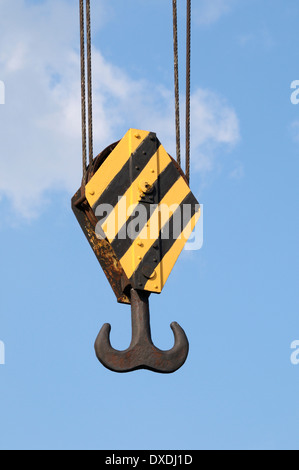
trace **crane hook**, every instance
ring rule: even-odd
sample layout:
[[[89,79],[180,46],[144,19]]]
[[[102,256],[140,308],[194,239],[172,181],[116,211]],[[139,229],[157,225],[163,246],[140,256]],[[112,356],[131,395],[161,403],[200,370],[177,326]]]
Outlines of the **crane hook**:
[[[95,349],[97,357],[102,364],[107,368],[115,372],[123,373],[141,369],[147,369],[152,371],[166,374],[174,372],[180,368],[185,362],[187,358],[189,350],[189,343],[186,334],[179,324],[175,322],[171,323],[171,328],[174,334],[175,342],[174,346],[171,350],[163,351],[155,347],[152,341],[151,335],[149,305],[149,294],[143,291],[132,289],[131,294],[132,327],[132,338],[131,343],[128,349],[123,351],[118,351],[111,347],[110,338],[111,324],[105,324],[102,328],[95,342]]]

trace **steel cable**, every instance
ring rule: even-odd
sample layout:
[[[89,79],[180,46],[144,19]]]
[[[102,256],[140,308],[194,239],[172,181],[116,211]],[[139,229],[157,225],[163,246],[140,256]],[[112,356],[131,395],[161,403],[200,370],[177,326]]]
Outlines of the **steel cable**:
[[[173,35],[174,57],[174,71],[175,93],[175,110],[176,132],[176,145],[177,161],[180,166],[181,164],[181,155],[180,132],[180,112],[179,89],[179,75],[178,52],[178,34],[177,11],[177,0],[173,0]]]
[[[80,38],[81,60],[81,104],[82,126],[82,149],[83,177],[85,177],[87,168],[87,131],[86,108],[86,85],[85,44],[85,29],[84,6],[84,0],[79,0],[80,8]],[[191,34],[191,0],[187,0],[187,35],[186,66],[186,177],[190,182],[190,142],[191,102]],[[179,65],[178,42],[177,0],[173,0],[173,35],[174,57],[175,106],[176,136],[176,144],[177,162],[181,166],[181,147],[180,124],[180,108],[179,85]],[[93,118],[92,95],[92,68],[91,45],[91,23],[90,0],[86,0],[87,49],[87,59],[88,113],[88,134],[89,156],[89,165],[93,160]]]
[[[186,41],[186,178],[190,184],[190,162],[191,122],[191,21],[192,15],[191,0],[187,0],[187,23],[186,30],[187,28]],[[176,144],[177,162],[181,167],[181,141],[180,118],[180,107],[179,84],[179,63],[178,40],[178,25],[177,4],[177,0],[173,0],[173,34],[174,56],[174,71],[175,93],[175,116],[176,138]]]
[[[87,72],[88,94],[88,125],[89,147],[89,164],[93,163],[93,120],[92,97],[92,68],[91,45],[91,23],[90,4],[90,0],[86,0],[86,11],[87,33]]]
[[[189,185],[190,183],[190,155],[191,125],[191,18],[192,14],[191,7],[191,0],[187,0],[187,37],[186,44],[187,42],[186,57],[186,175]]]
[[[85,65],[85,30],[84,7],[84,0],[79,0],[80,14],[80,47],[81,69],[81,109],[82,131],[82,156],[83,176],[83,180],[85,180],[86,173],[87,167],[87,141],[86,118],[86,88]]]

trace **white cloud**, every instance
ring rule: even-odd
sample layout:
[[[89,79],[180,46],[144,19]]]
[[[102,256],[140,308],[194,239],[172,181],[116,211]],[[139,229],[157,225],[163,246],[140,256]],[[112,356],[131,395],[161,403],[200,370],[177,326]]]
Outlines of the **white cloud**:
[[[2,45],[0,52],[0,79],[4,81],[6,89],[6,104],[0,107],[0,198],[5,197],[19,214],[29,218],[39,214],[50,190],[65,190],[72,194],[78,188],[81,176],[80,67],[79,61],[77,4],[66,0],[47,0],[37,5],[29,4],[24,0],[0,0],[0,41]],[[135,81],[123,70],[107,61],[98,49],[93,49],[94,98],[94,123],[95,151],[99,152],[108,145],[123,136],[130,126],[155,131],[167,150],[174,155],[175,149],[173,92],[145,80]],[[230,146],[236,143],[239,137],[238,119],[233,109],[221,98],[211,91],[197,89],[192,98],[193,126],[192,130],[194,165],[194,170],[211,171],[214,166],[217,147]],[[102,3],[98,0],[97,9]]]
[[[237,0],[199,0],[195,8],[196,20],[199,25],[210,25],[216,22],[224,15],[231,11]]]
[[[230,148],[238,142],[240,137],[239,122],[235,112],[226,102],[223,98],[208,90],[197,90],[192,99],[192,117],[193,127],[192,129],[193,149],[195,169],[202,171],[209,171],[213,169],[216,155],[216,148],[226,146]]]
[[[238,39],[240,45],[244,47],[252,46],[255,47],[261,47],[266,50],[272,49],[276,44],[272,34],[266,27],[257,30],[253,32],[245,33],[241,34]]]

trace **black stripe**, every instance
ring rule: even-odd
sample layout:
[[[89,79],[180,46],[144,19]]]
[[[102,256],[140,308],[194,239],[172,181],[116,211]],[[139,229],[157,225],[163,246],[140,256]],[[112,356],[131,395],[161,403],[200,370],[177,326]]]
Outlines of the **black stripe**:
[[[174,244],[179,234],[181,234],[195,214],[199,204],[194,195],[190,192],[177,209],[169,220],[169,221],[161,230],[157,241],[148,251],[138,267],[133,274],[130,280],[131,280],[133,287],[142,289],[150,278],[154,271]],[[183,219],[181,216],[181,223],[180,227],[176,228],[178,233],[174,233],[174,220],[182,214],[183,212]],[[169,236],[167,239],[163,238],[163,231],[167,225],[169,228]],[[191,209],[190,213],[184,209],[184,205],[190,205]]]
[[[142,142],[140,145],[125,164],[117,175],[113,179],[93,206],[94,213],[97,207],[102,204],[108,204],[115,207],[118,202],[119,197],[122,197],[126,192],[135,179],[139,176],[141,170],[145,168],[149,161],[158,150],[161,144],[154,133],[150,133]]]
[[[171,188],[181,176],[179,172],[171,161],[169,164],[158,177],[153,186],[153,190],[151,193],[151,197],[153,198],[152,203],[148,203],[140,202],[136,207],[132,215],[130,216],[113,241],[112,246],[119,259],[123,257],[135,239],[137,238],[147,222],[148,222],[157,206],[163,199]],[[142,226],[138,227],[138,231],[133,234],[128,233],[130,225],[138,216],[140,212],[142,213],[146,212],[146,217]]]

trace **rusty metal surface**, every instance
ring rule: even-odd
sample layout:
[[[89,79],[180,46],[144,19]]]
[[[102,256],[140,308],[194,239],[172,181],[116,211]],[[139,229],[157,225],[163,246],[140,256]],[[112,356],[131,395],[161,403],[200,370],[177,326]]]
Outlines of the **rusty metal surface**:
[[[132,329],[132,340],[129,348],[124,351],[118,351],[112,348],[110,341],[110,334],[111,328],[110,324],[105,324],[102,328],[95,342],[95,348],[96,354],[100,362],[107,368],[115,372],[123,373],[141,369],[147,369],[152,371],[166,374],[174,372],[180,368],[185,362],[188,356],[189,346],[188,340],[184,331],[176,322],[170,324],[174,334],[175,342],[174,346],[171,350],[163,351],[155,347],[152,341],[151,335],[149,305],[149,295],[145,292],[131,289]]]
[[[120,263],[108,241],[104,239],[100,239],[96,236],[95,229],[97,222],[91,209],[83,197],[80,188],[72,200],[72,209],[82,229],[106,276],[114,292],[119,303],[130,304],[130,298],[124,293],[126,284],[128,282]]]

